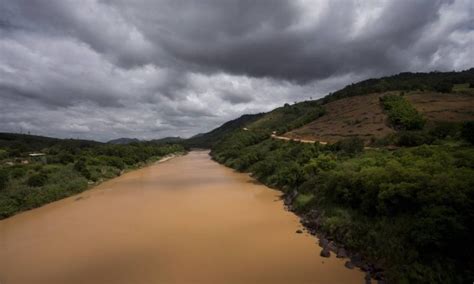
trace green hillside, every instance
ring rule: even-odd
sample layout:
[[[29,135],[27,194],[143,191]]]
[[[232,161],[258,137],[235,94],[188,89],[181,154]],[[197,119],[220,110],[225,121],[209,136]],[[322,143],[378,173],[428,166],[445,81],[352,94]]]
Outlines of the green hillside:
[[[241,131],[245,128],[251,131],[257,131],[266,133],[268,135],[273,132],[282,133],[301,126],[312,121],[324,114],[324,110],[317,101],[306,101],[291,105],[287,104],[270,112],[251,115],[244,115],[236,119],[225,123],[219,127],[207,133],[197,135],[185,141],[184,144],[189,147],[210,148],[230,134]]]
[[[280,131],[300,125],[305,120],[282,107],[268,113],[258,120],[247,125],[248,131],[237,130],[214,145],[210,154],[216,161],[238,170],[250,173],[261,182],[285,193],[285,204],[302,218],[302,222],[310,232],[327,241],[322,243],[323,250],[339,251],[343,247],[350,258],[348,266],[354,265],[370,273],[371,277],[391,283],[468,283],[474,279],[474,246],[470,240],[474,232],[474,122],[469,120],[471,115],[466,104],[470,105],[472,89],[470,85],[474,78],[473,68],[465,72],[431,73],[406,73],[380,79],[369,80],[349,86],[317,102],[306,102],[308,114],[318,110],[317,121],[333,115],[326,123],[329,130],[334,129],[334,121],[348,119],[327,112],[345,112],[337,102],[351,98],[342,107],[356,105],[358,95],[365,100],[373,93],[391,91],[387,94],[371,98],[373,107],[387,116],[386,127],[392,129],[386,136],[374,140],[371,147],[365,148],[364,141],[355,135],[325,145],[276,140],[269,137],[268,131]],[[365,119],[352,124],[354,129],[364,129]],[[430,89],[431,97],[425,100],[420,89]],[[452,100],[449,92],[463,93],[461,99]],[[413,97],[401,93],[418,88]],[[361,105],[360,115],[368,114]],[[443,109],[449,105],[449,112]]]
[[[257,120],[265,114],[250,114],[248,115],[244,115],[236,119],[229,121],[218,127],[209,132],[203,134],[199,134],[184,141],[184,145],[188,147],[205,148],[209,148],[222,139],[233,132],[240,129]]]

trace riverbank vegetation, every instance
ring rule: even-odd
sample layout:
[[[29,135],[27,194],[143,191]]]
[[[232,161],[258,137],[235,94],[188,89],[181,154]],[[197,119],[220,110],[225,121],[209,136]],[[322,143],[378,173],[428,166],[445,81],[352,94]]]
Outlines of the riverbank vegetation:
[[[316,228],[350,250],[360,252],[368,261],[386,269],[386,277],[394,282],[439,283],[459,283],[473,278],[471,251],[474,247],[470,241],[473,231],[474,209],[474,148],[461,137],[462,132],[460,127],[455,136],[448,139],[433,139],[433,143],[409,148],[400,148],[392,151],[381,148],[363,151],[363,143],[356,138],[342,141],[332,145],[307,144],[269,139],[260,132],[240,131],[217,145],[212,151],[213,158],[219,162],[241,171],[249,172],[262,183],[279,189],[292,197],[292,208],[301,215],[317,211],[317,220],[313,220]]]
[[[44,137],[10,134],[0,134],[0,219],[8,217],[22,211],[28,210],[56,200],[76,194],[85,190],[90,186],[119,175],[125,171],[137,168],[159,159],[163,156],[185,151],[181,145],[149,143],[145,142],[133,143],[126,145],[114,145],[82,140],[63,140]]]

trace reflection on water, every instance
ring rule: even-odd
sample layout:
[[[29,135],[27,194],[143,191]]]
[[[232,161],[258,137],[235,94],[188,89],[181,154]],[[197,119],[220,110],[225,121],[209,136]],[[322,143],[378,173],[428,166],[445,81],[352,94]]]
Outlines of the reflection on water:
[[[206,152],[192,152],[185,156],[129,173],[76,196],[0,221],[0,283],[169,283],[363,283],[363,274],[357,271],[344,268],[343,261],[332,257],[328,259],[319,257],[320,249],[311,235],[294,233],[300,227],[297,217],[284,209],[279,193],[255,182],[245,174],[237,173],[212,161]]]

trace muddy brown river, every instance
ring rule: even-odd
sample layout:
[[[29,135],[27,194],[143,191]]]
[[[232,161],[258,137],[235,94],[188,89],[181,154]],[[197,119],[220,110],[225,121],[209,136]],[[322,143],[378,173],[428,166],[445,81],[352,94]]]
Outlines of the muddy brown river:
[[[184,156],[128,173],[75,196],[0,221],[0,284],[36,283],[225,283],[363,283],[363,274],[356,270],[350,270],[344,267],[344,260],[333,257],[323,258],[319,256],[320,250],[313,235],[294,233],[301,228],[297,217],[293,213],[285,211],[279,192],[254,182],[247,174],[237,173],[211,160],[206,152],[195,151]]]

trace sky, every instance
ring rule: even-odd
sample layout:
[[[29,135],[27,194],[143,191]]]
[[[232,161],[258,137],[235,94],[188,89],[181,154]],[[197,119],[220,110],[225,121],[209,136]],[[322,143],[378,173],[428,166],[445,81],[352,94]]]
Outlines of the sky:
[[[365,79],[410,71],[414,72],[464,70],[474,66],[474,1],[470,0],[257,0],[132,0],[0,0],[0,132],[19,132],[65,138],[82,138],[102,141],[122,137],[152,139],[169,136],[187,137],[210,130],[243,114],[268,111],[285,103],[319,98],[348,84]]]

